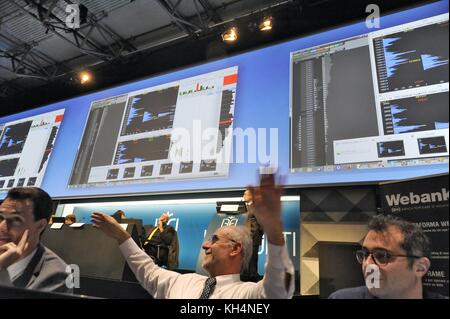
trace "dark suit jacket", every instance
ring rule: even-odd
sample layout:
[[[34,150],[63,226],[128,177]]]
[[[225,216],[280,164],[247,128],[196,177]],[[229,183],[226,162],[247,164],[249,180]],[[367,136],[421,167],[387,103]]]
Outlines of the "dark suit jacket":
[[[41,244],[40,243],[35,254],[28,264],[23,273],[11,283],[4,283],[7,284],[11,284],[16,287],[52,292],[72,293],[72,289],[69,289],[66,285],[66,279],[69,275],[66,271],[66,263],[53,252]]]
[[[158,231],[156,232],[150,241],[147,241],[148,237],[153,231],[157,226],[151,227],[148,231],[147,236],[144,241],[143,247],[147,254],[150,254],[150,245],[158,246],[163,247],[167,250],[167,267],[170,269],[174,269],[178,268],[179,246],[178,237],[175,228],[170,225],[166,225],[164,228],[162,233]]]

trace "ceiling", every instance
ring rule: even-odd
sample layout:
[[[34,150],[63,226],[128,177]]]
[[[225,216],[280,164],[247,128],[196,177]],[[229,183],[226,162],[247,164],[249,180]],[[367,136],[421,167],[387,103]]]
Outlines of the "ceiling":
[[[394,1],[330,0],[83,0],[0,0],[0,116],[15,113],[64,99],[147,76],[229,55],[333,26],[361,19],[367,15],[365,9],[368,3],[378,3],[382,13],[432,1],[398,0]],[[82,4],[87,10],[86,21],[81,21],[79,28],[70,28],[65,21],[72,12],[69,8],[74,4]],[[229,26],[238,26],[241,31],[239,42],[230,45],[224,44],[219,35]],[[265,35],[258,31],[257,24],[262,18],[271,15],[274,19],[274,29]],[[83,69],[93,70],[95,80],[92,84],[81,86],[76,74]]]

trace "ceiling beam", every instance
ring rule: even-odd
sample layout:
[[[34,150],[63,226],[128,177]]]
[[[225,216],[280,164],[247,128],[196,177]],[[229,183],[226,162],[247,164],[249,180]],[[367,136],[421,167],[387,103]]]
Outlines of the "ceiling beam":
[[[213,22],[214,23],[219,23],[223,21],[223,20],[216,10],[212,7],[208,0],[194,0],[199,2],[201,6],[202,6],[209,17],[209,20]]]
[[[43,25],[45,27],[55,35],[76,48],[85,53],[107,62],[114,60],[115,56],[108,53],[101,48],[101,46],[75,29],[64,27],[66,23],[50,12],[49,15],[50,17],[55,20],[56,24],[51,24],[45,21],[42,21],[39,16],[37,16],[20,5],[13,0],[6,0],[10,3],[14,5],[36,20],[41,22]],[[33,0],[27,0],[27,3],[44,12],[47,12],[47,9],[40,4]],[[63,32],[67,33],[71,33],[74,38],[75,43],[61,34],[57,30],[65,31]],[[80,46],[79,38],[86,41],[84,42],[92,48],[84,48]],[[62,26],[57,26],[56,23],[60,25]]]
[[[192,23],[186,18],[181,15],[178,11],[178,7],[183,0],[177,0],[179,1],[175,4],[177,5],[173,5],[167,0],[157,0],[157,1],[160,5],[170,16],[172,20],[177,26],[179,29],[183,31],[189,35],[193,35],[195,31],[201,30],[202,29],[198,26]]]

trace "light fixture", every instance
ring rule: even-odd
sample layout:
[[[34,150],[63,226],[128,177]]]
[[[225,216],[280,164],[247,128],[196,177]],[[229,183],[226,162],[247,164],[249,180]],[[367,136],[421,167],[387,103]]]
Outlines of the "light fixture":
[[[222,37],[223,41],[229,42],[233,42],[237,40],[238,38],[238,32],[236,27],[233,27],[229,29],[222,33]]]
[[[259,30],[262,31],[267,31],[272,30],[273,26],[273,21],[272,17],[265,17],[259,25]]]
[[[90,72],[86,71],[81,71],[79,75],[80,83],[84,85],[92,80],[92,74]]]

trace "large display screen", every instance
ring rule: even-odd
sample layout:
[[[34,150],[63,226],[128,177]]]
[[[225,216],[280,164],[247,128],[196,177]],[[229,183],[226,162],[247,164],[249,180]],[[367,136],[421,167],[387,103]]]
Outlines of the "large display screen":
[[[69,184],[70,187],[95,185],[99,186],[114,183],[131,183],[202,178],[222,176],[226,177],[228,173],[237,79],[237,67],[226,69],[114,97],[92,102],[88,119]],[[196,130],[201,134],[206,129],[210,130],[214,138],[210,141],[199,139],[198,147],[194,149]],[[224,158],[224,154],[228,154],[228,158]],[[200,152],[194,152],[198,148]]]
[[[41,186],[54,197],[59,198],[236,189],[258,182],[257,171],[262,164],[277,167],[287,186],[296,186],[363,183],[410,178],[448,172],[448,0],[444,0],[381,17],[380,28],[367,27],[365,21],[279,44],[127,84],[2,118],[0,123],[25,123],[24,119],[65,108],[65,112]],[[15,163],[5,162],[1,169],[9,174]],[[26,128],[19,125],[16,133]],[[10,147],[20,149],[19,143]],[[1,146],[0,153],[8,149]]]
[[[20,120],[3,123],[0,124],[0,194],[4,194],[9,189],[14,187],[29,186],[41,186],[42,181],[53,149],[59,128],[64,116],[64,109],[59,110],[26,118]]]
[[[291,172],[326,171],[421,165],[448,161],[449,97],[449,80],[448,13],[437,16],[358,36],[291,53],[292,74],[291,91]]]

